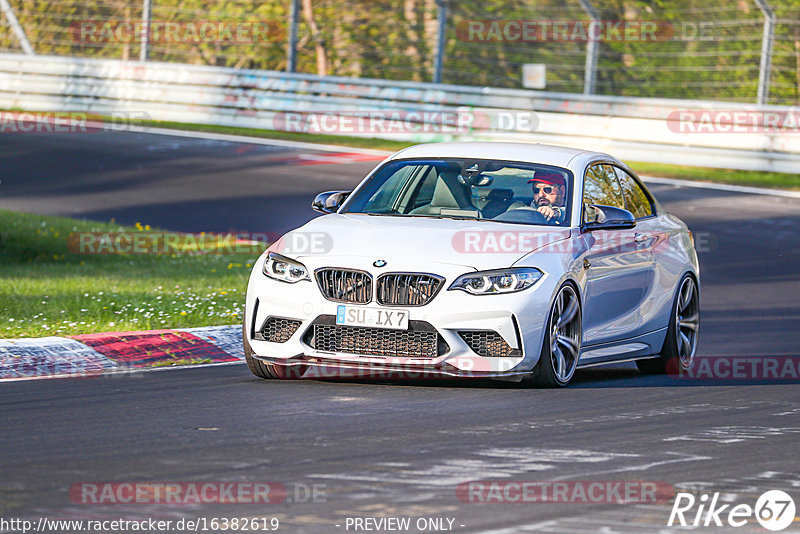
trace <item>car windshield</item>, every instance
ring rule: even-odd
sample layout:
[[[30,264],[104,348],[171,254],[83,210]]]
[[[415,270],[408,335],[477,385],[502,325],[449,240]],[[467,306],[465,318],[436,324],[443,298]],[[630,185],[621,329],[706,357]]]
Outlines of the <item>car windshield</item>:
[[[390,161],[374,173],[370,180],[351,195],[341,212],[378,215],[468,219],[543,225],[569,226],[570,201],[572,186],[572,173],[565,169],[542,164],[483,159],[454,159],[445,158]]]

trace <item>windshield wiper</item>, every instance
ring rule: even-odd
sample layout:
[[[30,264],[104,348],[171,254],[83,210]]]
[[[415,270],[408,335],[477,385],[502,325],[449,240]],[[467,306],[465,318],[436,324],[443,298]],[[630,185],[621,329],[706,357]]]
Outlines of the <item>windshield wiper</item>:
[[[349,212],[355,214],[364,214],[370,216],[395,216],[421,218],[444,219],[474,221],[485,222],[483,221],[498,222],[504,222],[502,221],[493,221],[492,219],[453,215],[418,214],[404,214],[396,210],[394,210],[387,212]]]
[[[370,216],[406,216],[395,210],[387,212],[349,212],[355,214],[364,214]]]

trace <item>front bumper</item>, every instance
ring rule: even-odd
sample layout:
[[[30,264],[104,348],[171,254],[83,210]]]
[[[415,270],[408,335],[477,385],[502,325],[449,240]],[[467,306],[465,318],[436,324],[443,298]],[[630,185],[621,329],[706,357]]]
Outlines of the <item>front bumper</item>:
[[[316,324],[334,325],[339,303],[325,300],[314,280],[290,284],[270,279],[261,273],[263,257],[254,266],[248,287],[245,312],[247,333],[254,357],[269,363],[307,370],[304,375],[324,378],[361,376],[450,377],[487,377],[515,379],[531,371],[539,358],[547,315],[554,290],[553,283],[546,274],[533,287],[519,293],[477,296],[447,289],[454,279],[470,269],[462,266],[439,264],[435,273],[445,278],[444,287],[428,305],[416,307],[399,307],[408,311],[412,330],[431,328],[439,338],[436,353],[423,357],[399,354],[384,350],[377,354],[362,350],[358,353],[332,350],[320,350],[314,336]],[[463,332],[496,332],[493,339],[504,342],[509,350],[507,356],[481,355],[475,349],[476,343]],[[280,342],[269,341],[259,334],[269,317],[293,321],[291,334],[279,337]],[[342,259],[336,266],[366,270],[375,276],[382,274],[382,270],[364,266],[362,262]],[[409,265],[396,260],[390,263],[399,271],[414,272],[432,272],[431,266]],[[373,302],[365,306],[391,310]]]

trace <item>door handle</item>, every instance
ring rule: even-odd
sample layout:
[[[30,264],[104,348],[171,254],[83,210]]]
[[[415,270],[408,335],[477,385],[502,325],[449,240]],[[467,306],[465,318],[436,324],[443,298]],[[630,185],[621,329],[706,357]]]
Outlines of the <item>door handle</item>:
[[[649,237],[638,232],[634,234],[634,242],[638,243],[642,243],[646,241]]]
[[[588,258],[584,258],[583,263],[584,270],[590,268],[591,264],[590,260]]]

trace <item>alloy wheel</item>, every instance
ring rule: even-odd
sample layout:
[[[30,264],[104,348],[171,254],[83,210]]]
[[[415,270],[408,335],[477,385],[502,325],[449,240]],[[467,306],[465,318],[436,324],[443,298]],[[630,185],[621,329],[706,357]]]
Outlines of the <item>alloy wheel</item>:
[[[696,285],[693,279],[687,276],[684,280],[679,292],[679,300],[676,307],[675,328],[676,351],[680,359],[681,366],[685,369],[691,366],[697,346],[699,323],[699,296]]]
[[[550,322],[549,341],[551,361],[555,377],[560,383],[566,383],[571,379],[576,367],[580,353],[582,331],[580,305],[576,291],[569,285],[565,285],[558,293],[551,313]]]

